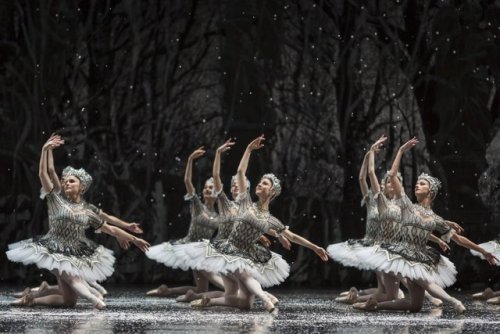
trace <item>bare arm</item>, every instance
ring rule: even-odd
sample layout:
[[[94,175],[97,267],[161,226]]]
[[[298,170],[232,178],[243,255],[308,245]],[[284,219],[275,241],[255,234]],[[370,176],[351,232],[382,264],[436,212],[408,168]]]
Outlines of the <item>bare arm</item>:
[[[439,245],[442,251],[449,251],[450,249],[450,248],[446,242],[445,242],[441,239],[437,237],[433,234],[431,234],[429,238],[429,241],[433,242]]]
[[[498,260],[494,255],[488,252],[484,249],[467,238],[463,236],[459,235],[455,233],[451,238],[454,242],[463,247],[474,250],[482,254],[485,258],[491,265],[495,264]]]
[[[187,194],[192,195],[195,193],[195,189],[192,183],[192,169],[193,161],[202,156],[205,152],[201,146],[200,148],[196,149],[189,157],[187,163],[185,172],[184,181],[187,193]]]
[[[122,220],[117,217],[110,215],[104,212],[100,212],[100,217],[105,221],[110,224],[127,230],[134,233],[141,234],[143,233],[143,231],[139,224],[135,223],[128,223]]]
[[[365,154],[360,170],[358,180],[361,192],[363,197],[368,193],[368,185],[366,181],[367,173],[367,164],[368,156],[370,151],[369,151]]]
[[[261,136],[253,140],[247,147],[240,161],[237,171],[237,180],[239,189],[246,189],[246,181],[245,183],[246,174],[251,153],[254,150],[259,149],[264,146],[263,142],[265,139],[263,134]]]
[[[228,151],[235,142],[231,142],[231,139],[229,139],[221,146],[216,150],[215,158],[214,159],[212,175],[214,180],[214,187],[215,193],[219,193],[222,189],[222,182],[220,176],[221,154],[224,152]]]
[[[137,247],[142,251],[145,252],[149,249],[150,245],[149,243],[142,239],[136,237],[128,233],[117,227],[111,226],[106,223],[104,223],[100,229],[101,231],[105,233],[113,236],[124,241],[133,243]]]
[[[55,168],[53,156],[53,150],[51,149],[47,151],[47,157],[48,169],[49,175],[53,184],[55,192],[60,192],[62,188],[61,185],[59,178],[55,170]]]
[[[44,145],[42,149],[39,166],[39,177],[42,187],[45,192],[50,192],[54,186],[50,178],[48,170],[48,151],[65,143],[60,137],[56,135],[57,136],[51,136]]]
[[[328,261],[328,256],[326,252],[323,248],[318,246],[306,239],[286,229],[282,233],[286,238],[292,242],[313,250],[323,261]]]
[[[414,137],[407,142],[399,148],[393,162],[389,175],[391,179],[391,182],[397,198],[401,198],[404,194],[404,190],[400,181],[397,175],[400,168],[400,164],[403,154],[408,150],[414,147],[419,141]]]
[[[388,138],[384,135],[383,135],[373,144],[368,153],[368,173],[372,190],[372,193],[377,194],[380,190],[380,185],[377,177],[375,172],[375,168],[374,155],[379,152],[381,147],[383,144],[387,139]]]

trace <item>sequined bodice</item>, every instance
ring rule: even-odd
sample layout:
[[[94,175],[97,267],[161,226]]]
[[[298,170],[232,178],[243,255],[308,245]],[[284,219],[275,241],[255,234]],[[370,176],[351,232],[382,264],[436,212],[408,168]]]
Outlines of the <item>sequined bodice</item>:
[[[52,238],[58,239],[59,242],[74,243],[85,238],[85,230],[91,226],[97,229],[101,227],[103,223],[99,216],[100,210],[94,206],[84,201],[77,203],[70,202],[59,194],[53,191],[46,196],[49,216],[49,230],[46,236]]]
[[[190,196],[184,197],[191,202],[190,203],[191,220],[189,228],[187,235],[184,239],[191,241],[198,241],[204,239],[211,239],[213,235],[219,224],[219,220],[218,215],[214,209],[210,209],[205,206],[196,195]]]
[[[219,214],[219,222],[218,231],[215,240],[220,240],[227,239],[231,233],[234,226],[234,222],[238,212],[238,204],[235,202],[229,200],[222,190],[217,199],[217,203]]]
[[[445,233],[449,231],[449,227],[441,217],[436,214],[430,209],[425,208],[417,204],[413,204],[405,194],[398,202],[400,204],[402,211],[402,221],[401,225],[402,231],[399,242],[403,244],[408,248],[423,249],[426,247],[429,238],[432,231],[436,230],[441,233]]]
[[[366,224],[365,239],[373,240],[376,239],[380,227],[379,220],[379,215],[377,205],[373,197],[373,194],[370,190],[364,198],[363,197],[362,205],[365,204],[367,209]]]
[[[269,211],[264,211],[259,208],[256,203],[252,203],[249,193],[245,193],[239,200],[239,209],[236,223],[228,239],[232,243],[236,246],[242,248],[255,242],[263,233],[267,233],[271,229],[273,229],[279,233],[286,228],[278,219],[271,215]]]
[[[400,223],[402,218],[401,213],[401,208],[396,204],[394,200],[388,200],[383,193],[378,192],[374,197],[376,202],[379,215],[379,221],[380,227],[376,239],[376,243],[390,243],[395,241],[399,239],[401,231],[400,228]]]

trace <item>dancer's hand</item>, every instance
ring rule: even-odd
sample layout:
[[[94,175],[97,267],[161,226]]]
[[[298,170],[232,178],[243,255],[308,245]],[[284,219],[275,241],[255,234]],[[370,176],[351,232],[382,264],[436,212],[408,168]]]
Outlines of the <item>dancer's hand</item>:
[[[417,144],[419,143],[418,139],[415,137],[414,137],[408,141],[400,147],[400,150],[404,152],[405,152],[411,149]]]
[[[194,151],[193,152],[189,157],[190,160],[195,160],[204,155],[206,151],[205,151],[203,146],[201,147],[200,147]]]
[[[251,151],[259,149],[263,147],[264,146],[263,142],[265,139],[264,135],[261,135],[248,144],[247,149]]]
[[[52,134],[50,138],[46,141],[42,148],[44,151],[51,150],[60,146],[64,144],[64,140],[58,135],[56,134]]]
[[[269,248],[271,244],[271,242],[266,236],[262,235],[259,238],[260,243],[264,245],[267,248]]]
[[[318,247],[314,249],[315,253],[325,262],[329,260],[328,254],[327,253],[325,249],[321,247]]]
[[[140,224],[133,222],[129,224],[128,223],[127,230],[129,230],[131,232],[138,234],[142,234],[143,232],[142,227],[141,229]]]
[[[231,148],[235,143],[235,141],[231,141],[231,138],[229,138],[225,143],[218,148],[217,148],[216,152],[220,154],[225,152],[231,149]]]
[[[441,249],[443,252],[447,252],[451,250],[450,249],[449,245],[445,242],[441,240],[439,241],[439,245]]]
[[[283,248],[287,249],[285,250],[290,250],[291,248],[291,244],[289,240],[284,236],[280,234],[279,236],[278,234],[278,239]]]
[[[498,258],[497,258],[491,253],[487,252],[482,255],[484,256],[486,261],[491,265],[495,265],[498,261],[499,262]]]
[[[117,241],[120,247],[125,250],[128,250],[129,246],[129,242],[125,240],[120,238],[116,238]]]
[[[464,232],[464,229],[458,224],[454,222],[446,220],[445,222],[450,226],[448,227],[450,227],[456,231],[456,233],[461,234]]]
[[[138,238],[134,237],[134,238],[131,242],[142,251],[144,252],[148,251],[150,246],[151,246],[148,242],[140,238]]]
[[[376,153],[378,153],[383,145],[383,144],[388,138],[387,136],[383,135],[369,148]]]

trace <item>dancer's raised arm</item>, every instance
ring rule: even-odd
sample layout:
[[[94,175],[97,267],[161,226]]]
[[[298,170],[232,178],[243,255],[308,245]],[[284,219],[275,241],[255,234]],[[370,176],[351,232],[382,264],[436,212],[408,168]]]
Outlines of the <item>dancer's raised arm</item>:
[[[65,143],[60,137],[56,135],[57,136],[51,136],[43,146],[42,149],[39,167],[39,177],[42,187],[45,192],[49,192],[53,189],[54,185],[50,177],[48,167],[48,151]]]
[[[368,158],[368,173],[370,181],[371,188],[373,194],[377,194],[380,190],[380,185],[376,175],[375,170],[374,155],[379,152],[381,147],[383,144],[387,139],[386,135],[382,135],[371,147],[368,153],[367,152]],[[364,193],[363,196],[365,195]]]
[[[251,153],[254,150],[260,149],[264,146],[263,141],[265,140],[264,135],[262,135],[252,141],[247,147],[243,155],[237,170],[237,178],[238,188],[242,190],[246,188],[246,174]]]
[[[391,169],[389,173],[389,177],[391,178],[391,182],[395,192],[396,198],[401,198],[404,193],[404,189],[402,186],[401,182],[397,176],[398,170],[399,172],[400,164],[401,160],[404,153],[414,147],[418,142],[419,144],[418,138],[414,137],[400,147],[394,159]]]
[[[187,163],[185,172],[184,181],[186,189],[188,195],[194,195],[195,191],[195,189],[192,183],[192,169],[193,161],[205,154],[205,149],[204,151],[203,146],[194,151],[189,157]]]
[[[47,152],[47,162],[49,177],[50,177],[54,187],[55,192],[60,192],[62,188],[61,185],[59,178],[55,169],[54,161],[53,156],[53,149],[49,149]],[[49,140],[56,139],[60,139],[60,136],[53,133],[49,139]]]
[[[212,175],[213,173],[214,185],[214,190],[216,194],[220,192],[221,191],[223,186],[222,183],[220,176],[221,154],[231,149],[231,147],[236,143],[230,139],[227,140],[227,141],[216,150],[213,166]]]

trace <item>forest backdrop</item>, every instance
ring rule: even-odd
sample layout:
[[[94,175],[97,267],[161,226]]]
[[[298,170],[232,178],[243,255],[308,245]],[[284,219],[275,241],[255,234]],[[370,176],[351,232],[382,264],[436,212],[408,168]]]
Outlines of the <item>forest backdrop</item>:
[[[41,147],[52,131],[66,138],[66,145],[54,151],[58,171],[67,165],[86,168],[95,178],[87,199],[107,212],[129,221],[140,222],[145,230],[144,238],[154,244],[185,235],[190,217],[184,201],[183,171],[188,154],[203,144],[208,152],[194,167],[194,179],[198,192],[210,174],[214,149],[231,136],[238,143],[223,160],[222,175],[227,188],[246,144],[262,132],[267,136],[266,147],[252,157],[249,174],[254,185],[262,173],[273,171],[283,180],[283,194],[274,201],[271,211],[294,231],[323,246],[351,238],[363,237],[365,214],[357,181],[360,164],[366,149],[383,133],[390,137],[385,149],[377,156],[377,170],[380,176],[388,169],[396,149],[414,134],[422,143],[404,157],[402,170],[408,195],[419,173],[425,170],[442,179],[444,187],[433,207],[437,213],[464,226],[467,236],[479,242],[493,239],[500,229],[500,1],[340,0],[322,1],[230,0],[88,0],[74,1],[36,0],[0,1],[0,185],[0,281],[34,283],[51,276],[33,267],[8,262],[4,254],[8,244],[47,231],[46,205],[39,197],[38,163]],[[292,265],[288,285],[319,287],[337,287],[373,283],[373,276],[332,263],[323,264],[310,250],[294,247],[289,253],[273,245]],[[116,251],[116,271],[108,282],[150,283],[190,281],[191,274],[170,270],[150,260],[136,250],[122,252],[112,238],[96,234],[95,239]],[[459,269],[457,288],[496,283],[500,272],[454,245],[449,256]]]

